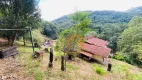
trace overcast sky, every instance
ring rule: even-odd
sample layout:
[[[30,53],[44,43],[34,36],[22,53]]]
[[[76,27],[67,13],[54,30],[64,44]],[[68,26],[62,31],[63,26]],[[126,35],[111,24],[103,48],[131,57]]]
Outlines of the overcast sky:
[[[142,6],[142,0],[40,0],[39,6],[41,10],[41,16],[44,20],[51,21],[60,17],[64,15],[65,15],[76,12],[77,11],[92,10],[92,11],[99,10],[109,10],[124,11],[133,7]]]

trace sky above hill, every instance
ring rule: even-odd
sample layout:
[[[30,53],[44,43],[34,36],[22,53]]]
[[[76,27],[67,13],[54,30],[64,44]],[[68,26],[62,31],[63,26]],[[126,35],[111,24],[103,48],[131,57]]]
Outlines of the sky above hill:
[[[40,0],[39,7],[41,11],[41,16],[44,20],[51,21],[60,17],[64,15],[70,14],[75,12],[78,11],[93,10],[91,11],[100,10],[111,10],[120,11],[124,11],[133,7],[135,7],[142,6],[142,0]]]

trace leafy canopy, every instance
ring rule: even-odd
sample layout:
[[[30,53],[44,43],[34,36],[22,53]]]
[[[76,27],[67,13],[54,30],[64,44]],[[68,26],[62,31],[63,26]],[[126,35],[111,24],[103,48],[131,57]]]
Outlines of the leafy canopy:
[[[137,63],[135,64],[140,65],[142,62],[142,57],[141,53],[142,55],[141,51],[142,47],[141,49],[142,37],[142,17],[138,16],[135,17],[129,22],[128,27],[125,31],[124,29],[124,32],[121,34],[120,39],[118,42],[118,47],[120,52],[121,51],[124,57],[125,55],[128,59],[129,57],[129,62],[132,63]]]
[[[67,30],[62,31],[60,34],[60,36],[57,43],[57,46],[61,45],[63,46],[60,46],[60,50],[62,50],[67,53],[75,53],[73,52],[77,53],[80,49],[80,43],[84,41],[83,39],[84,39],[85,34],[89,31],[88,27],[89,27],[91,21],[88,17],[88,13],[80,12],[76,12],[75,14],[70,16],[74,23],[76,23],[72,26],[73,27]]]

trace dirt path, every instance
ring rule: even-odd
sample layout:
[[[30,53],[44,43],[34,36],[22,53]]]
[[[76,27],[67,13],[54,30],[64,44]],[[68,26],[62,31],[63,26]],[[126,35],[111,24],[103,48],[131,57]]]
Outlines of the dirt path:
[[[42,71],[43,75],[43,80],[47,80],[46,77],[46,75],[44,74],[46,70],[47,72],[48,64],[49,60],[47,56],[48,54],[49,53],[44,53],[44,55],[41,61],[40,66],[40,70]]]
[[[27,79],[23,74],[24,74],[24,66],[20,65],[19,61],[18,63],[18,58],[15,58],[15,59],[11,57],[3,59],[0,59],[0,80],[2,79],[3,80],[30,80],[32,79],[28,77]]]
[[[1,59],[0,60],[0,64],[1,62],[0,69],[0,75],[1,79],[6,80],[16,80],[20,79],[20,76],[16,73],[20,71],[19,67],[18,69],[19,63],[18,64],[17,59],[14,59],[10,57],[11,58]],[[18,76],[18,77],[17,78],[17,76]]]

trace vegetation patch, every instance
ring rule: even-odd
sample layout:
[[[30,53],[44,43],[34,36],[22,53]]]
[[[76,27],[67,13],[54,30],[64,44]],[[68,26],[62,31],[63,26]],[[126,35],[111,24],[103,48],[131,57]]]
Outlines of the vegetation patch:
[[[68,63],[66,63],[66,68],[70,70],[78,70],[80,68],[76,66]]]
[[[105,74],[105,72],[103,68],[101,67],[97,67],[96,70],[97,74],[101,75]]]
[[[92,68],[95,72],[96,71],[97,74],[102,75],[106,73],[106,72],[102,66],[98,64],[92,64]]]
[[[43,79],[43,74],[42,73],[38,68],[35,72],[35,80],[43,80],[42,77]]]

